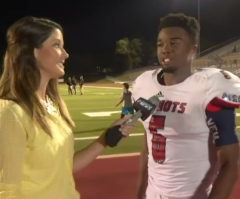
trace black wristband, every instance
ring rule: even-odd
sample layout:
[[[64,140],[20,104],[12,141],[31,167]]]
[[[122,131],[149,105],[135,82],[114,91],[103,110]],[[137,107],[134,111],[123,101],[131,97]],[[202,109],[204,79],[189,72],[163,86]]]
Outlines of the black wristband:
[[[119,128],[122,126],[118,125],[116,126],[115,126],[108,128],[105,134],[105,141],[106,145],[111,146],[109,147],[113,147],[117,146],[118,142],[122,139],[123,135],[122,134],[120,130],[119,132]]]

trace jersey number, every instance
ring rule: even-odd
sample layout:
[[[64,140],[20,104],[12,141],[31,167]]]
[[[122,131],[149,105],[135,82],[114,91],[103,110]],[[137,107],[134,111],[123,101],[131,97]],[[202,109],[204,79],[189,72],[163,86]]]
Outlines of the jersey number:
[[[155,162],[161,164],[165,161],[166,149],[166,138],[162,135],[157,133],[158,129],[164,129],[165,125],[165,116],[160,116],[154,115],[156,116],[152,116],[149,126],[150,133],[152,134],[152,156]]]

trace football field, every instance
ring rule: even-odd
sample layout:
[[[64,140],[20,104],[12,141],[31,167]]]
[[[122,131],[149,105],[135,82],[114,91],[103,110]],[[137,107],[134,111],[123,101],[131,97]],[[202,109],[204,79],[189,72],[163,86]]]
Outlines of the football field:
[[[80,95],[78,90],[76,95],[67,95],[67,86],[63,85],[60,86],[60,91],[63,98],[66,103],[70,113],[77,127],[74,129],[75,143],[75,149],[78,150],[85,147],[100,135],[109,125],[120,117],[120,113],[121,105],[117,107],[115,105],[119,102],[119,98],[121,93],[121,87],[116,87],[104,86],[100,84],[92,86],[84,86],[84,95]],[[108,148],[101,154],[113,154],[134,153],[139,152],[141,148],[142,140],[142,136],[144,131],[142,126],[139,121],[130,137],[122,141],[117,147],[113,148]],[[240,117],[239,119],[240,113],[236,113],[237,123],[237,128],[239,134],[240,132]]]

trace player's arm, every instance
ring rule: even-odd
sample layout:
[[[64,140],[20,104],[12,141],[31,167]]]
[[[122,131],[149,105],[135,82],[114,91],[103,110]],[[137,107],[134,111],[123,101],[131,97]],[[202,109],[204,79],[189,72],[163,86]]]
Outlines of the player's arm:
[[[139,176],[137,186],[137,188],[136,199],[145,199],[146,195],[146,190],[148,183],[148,166],[147,168],[148,162],[148,151],[147,142],[147,138],[146,131],[144,137],[143,142],[144,140],[142,150],[140,155],[140,159]]]
[[[147,136],[147,132],[144,133],[144,134],[142,150],[141,149],[140,160],[139,171],[137,187],[136,194],[136,199],[145,199],[146,197],[146,191],[148,184],[148,153]],[[146,73],[143,73],[143,74],[136,78],[136,79],[132,84],[132,97],[134,100],[139,98],[140,96],[141,98],[142,82],[144,82],[144,74]]]
[[[236,127],[235,122],[235,109],[225,107],[223,108],[219,105],[215,106],[214,104],[210,104],[210,110],[207,110],[206,113],[210,130],[214,131],[215,144],[217,148],[217,154],[220,164],[220,170],[217,178],[213,185],[213,187],[209,197],[209,199],[226,199],[228,198],[237,179],[238,175],[238,169],[239,149],[239,145],[235,127]]]
[[[20,199],[21,194],[22,168],[25,152],[27,145],[27,140],[26,142],[27,137],[26,133],[18,116],[10,109],[1,107],[0,112],[0,199]]]

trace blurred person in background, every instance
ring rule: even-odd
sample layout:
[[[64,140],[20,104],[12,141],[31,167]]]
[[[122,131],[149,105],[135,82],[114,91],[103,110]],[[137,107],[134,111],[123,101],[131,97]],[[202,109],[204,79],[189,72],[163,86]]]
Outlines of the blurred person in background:
[[[74,94],[76,95],[76,89],[77,81],[75,77],[73,75],[72,80],[72,89]]]
[[[68,86],[68,95],[72,95],[72,82],[71,77],[69,77],[66,83]]]
[[[116,107],[120,105],[122,102],[122,107],[121,114],[120,118],[122,118],[127,115],[130,114],[134,114],[133,102],[134,100],[132,96],[132,92],[130,91],[129,90],[129,84],[127,83],[123,83],[123,90],[121,95],[120,100],[116,105]]]
[[[84,80],[83,76],[80,76],[79,84],[80,90],[80,95],[83,95],[83,90]]]

